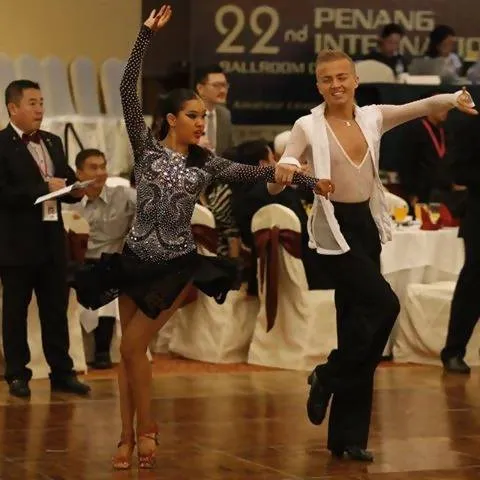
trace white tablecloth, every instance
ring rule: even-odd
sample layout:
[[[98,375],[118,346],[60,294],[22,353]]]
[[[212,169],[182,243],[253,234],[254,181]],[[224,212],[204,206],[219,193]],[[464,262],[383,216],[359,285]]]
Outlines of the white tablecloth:
[[[463,263],[464,257],[463,242],[458,237],[458,228],[446,228],[436,231],[425,231],[416,226],[395,228],[393,235],[393,240],[383,246],[382,255],[382,271],[385,276],[399,271],[431,267],[443,272],[458,275]]]
[[[392,241],[384,245],[381,256],[382,266],[382,272],[399,298],[402,309],[405,303],[408,283],[421,283],[425,284],[443,281],[456,281],[464,260],[464,251],[463,242],[458,236],[458,228],[446,228],[436,231],[423,231],[417,226],[403,227],[395,229]],[[387,355],[391,353],[397,330],[395,326],[389,342],[384,353]]]

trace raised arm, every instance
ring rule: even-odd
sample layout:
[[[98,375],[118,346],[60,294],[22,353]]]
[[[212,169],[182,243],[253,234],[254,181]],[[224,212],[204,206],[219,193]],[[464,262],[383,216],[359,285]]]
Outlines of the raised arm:
[[[402,105],[379,105],[383,120],[382,134],[397,126],[414,119],[454,108],[455,107],[467,114],[479,114],[474,108],[475,105],[469,93],[464,89],[451,94],[441,94],[432,96],[428,98],[412,102]]]
[[[154,10],[145,22],[140,31],[129,58],[120,84],[120,93],[124,116],[127,130],[134,154],[135,159],[139,158],[146,143],[148,137],[151,133],[144,120],[142,108],[137,93],[137,85],[142,61],[151,38],[155,32],[164,26],[168,21],[171,15],[170,7],[162,6],[157,14]]]

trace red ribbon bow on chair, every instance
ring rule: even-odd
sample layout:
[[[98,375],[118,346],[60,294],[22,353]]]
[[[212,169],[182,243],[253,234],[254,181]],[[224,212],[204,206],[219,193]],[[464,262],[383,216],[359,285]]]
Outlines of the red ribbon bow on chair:
[[[215,228],[210,227],[202,224],[193,224],[191,227],[194,239],[196,244],[205,247],[210,253],[217,254],[218,234]]]
[[[67,253],[69,261],[83,264],[88,247],[89,234],[83,233],[77,233],[71,230],[66,232],[67,244]]]
[[[276,319],[278,299],[278,280],[279,258],[279,246],[282,246],[290,254],[296,258],[301,258],[301,234],[287,229],[279,229],[277,226],[270,229],[263,229],[256,231],[254,235],[256,248],[260,264],[260,288],[262,292],[265,278],[265,273],[267,273],[266,286],[266,304],[267,332],[273,328]]]

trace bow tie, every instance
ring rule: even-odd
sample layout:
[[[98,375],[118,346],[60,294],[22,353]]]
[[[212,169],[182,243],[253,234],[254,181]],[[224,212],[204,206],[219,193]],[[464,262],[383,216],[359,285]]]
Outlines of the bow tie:
[[[40,145],[41,137],[38,131],[36,131],[29,135],[24,133],[22,136],[22,141],[26,144],[27,144],[31,141]]]

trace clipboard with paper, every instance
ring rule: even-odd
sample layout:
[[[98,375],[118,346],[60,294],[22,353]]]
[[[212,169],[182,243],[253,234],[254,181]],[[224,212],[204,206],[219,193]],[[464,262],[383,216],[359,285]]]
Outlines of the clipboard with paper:
[[[34,205],[45,202],[45,201],[55,199],[67,195],[73,191],[85,188],[94,182],[96,180],[89,180],[82,182],[76,182],[71,185],[45,195],[38,197],[35,202]]]

